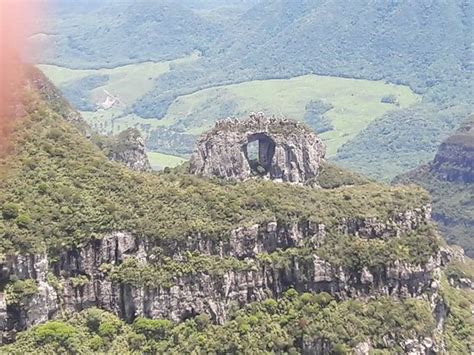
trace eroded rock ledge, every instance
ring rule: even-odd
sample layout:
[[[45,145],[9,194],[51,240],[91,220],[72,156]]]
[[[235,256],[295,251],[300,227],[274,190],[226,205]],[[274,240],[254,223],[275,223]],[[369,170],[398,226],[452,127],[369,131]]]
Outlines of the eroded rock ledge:
[[[228,118],[217,122],[215,128],[205,134],[198,140],[196,149],[191,159],[191,172],[195,174],[210,177],[214,176],[239,180],[244,180],[258,176],[272,180],[296,183],[304,183],[317,176],[319,167],[325,156],[325,147],[321,140],[314,132],[304,125],[298,122],[286,119],[266,116],[262,113],[251,114],[249,119],[241,120]]]
[[[144,140],[138,130],[130,128],[114,136],[109,138],[107,143],[100,147],[106,152],[108,159],[119,162],[136,171],[150,171],[151,167],[146,153]]]
[[[14,330],[24,329],[52,318],[60,311],[72,312],[95,306],[108,310],[129,321],[139,316],[154,318],[167,318],[178,321],[200,314],[208,314],[216,323],[224,323],[233,308],[271,297],[278,297],[290,287],[300,291],[326,292],[341,300],[353,297],[367,298],[385,295],[396,297],[432,297],[436,306],[439,270],[450,256],[442,250],[432,254],[424,263],[416,265],[396,260],[382,268],[365,267],[352,269],[332,264],[317,254],[330,232],[366,240],[393,240],[416,231],[430,221],[430,207],[426,206],[415,210],[397,214],[385,221],[373,219],[343,220],[328,230],[325,225],[308,222],[283,224],[273,221],[264,224],[237,228],[225,239],[217,240],[202,235],[192,236],[178,243],[174,240],[148,241],[128,233],[116,232],[91,242],[82,248],[61,253],[56,260],[51,260],[44,254],[9,257],[2,264],[2,279],[34,280],[38,289],[35,295],[26,298],[16,304],[9,304],[5,294],[0,294],[0,324],[7,337]],[[213,265],[218,265],[218,270],[213,269]]]

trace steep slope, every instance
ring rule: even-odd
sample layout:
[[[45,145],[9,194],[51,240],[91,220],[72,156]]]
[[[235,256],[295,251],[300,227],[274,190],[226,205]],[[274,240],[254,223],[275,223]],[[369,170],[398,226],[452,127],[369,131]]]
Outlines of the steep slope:
[[[427,352],[440,351],[446,346],[462,352],[469,346],[470,325],[463,312],[471,303],[448,303],[449,286],[440,289],[441,271],[452,257],[452,252],[443,248],[431,223],[428,197],[421,189],[414,187],[390,187],[348,177],[355,185],[327,189],[298,186],[255,179],[240,183],[201,178],[177,171],[158,174],[135,172],[107,160],[104,154],[34,91],[23,95],[24,118],[19,120],[9,139],[12,148],[2,156],[0,167],[0,265],[0,322],[4,342],[13,341],[17,331],[33,327],[30,331],[18,336],[18,343],[1,350],[7,353],[38,351],[96,351],[121,352],[148,348],[152,352],[214,351],[220,353],[248,351],[318,352],[326,354],[352,348]],[[115,315],[88,309],[97,306]],[[133,324],[133,330],[115,316]],[[457,328],[448,328],[453,321]]]
[[[50,4],[50,12],[46,15],[58,19],[44,24],[45,34],[34,35],[31,39],[33,49],[35,44],[42,45],[43,50],[35,54],[32,59],[34,63],[57,64],[72,68],[113,68],[120,65],[148,61],[161,61],[179,58],[195,50],[206,51],[210,40],[221,33],[220,27],[198,16],[190,9],[182,4],[168,0],[151,1],[140,0],[136,1],[108,1],[88,2],[84,1]],[[100,25],[96,22],[100,18]]]
[[[49,107],[64,120],[71,123],[83,136],[89,139],[105,153],[109,159],[120,162],[134,170],[143,171],[150,170],[150,164],[147,157],[143,140],[140,133],[134,129],[128,129],[114,136],[106,136],[93,132],[90,126],[63,96],[61,92],[49,81],[42,72],[32,66],[24,66],[30,84],[34,88],[34,92],[39,95],[39,99],[46,101]]]
[[[441,145],[433,161],[417,169],[399,177],[395,181],[399,183],[416,183],[427,189],[433,197],[433,217],[439,223],[440,229],[448,242],[459,245],[465,249],[467,255],[474,258],[474,145],[474,116],[470,116],[463,124],[456,133],[445,140]]]
[[[470,116],[461,126],[456,133],[445,140],[441,145],[433,162],[433,169],[446,180],[452,182],[458,182],[468,184],[474,183],[474,116]]]

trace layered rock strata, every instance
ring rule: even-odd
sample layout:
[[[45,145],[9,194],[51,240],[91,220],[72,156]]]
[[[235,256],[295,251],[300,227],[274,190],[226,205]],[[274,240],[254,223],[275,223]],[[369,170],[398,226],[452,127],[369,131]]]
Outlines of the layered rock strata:
[[[367,298],[385,295],[396,297],[425,297],[436,294],[439,284],[437,280],[440,268],[450,257],[444,250],[433,254],[426,263],[419,265],[397,262],[381,269],[363,268],[357,271],[331,265],[317,254],[329,232],[325,225],[308,222],[285,225],[272,221],[265,224],[234,229],[227,238],[219,240],[200,235],[179,240],[147,241],[124,232],[112,233],[90,243],[84,248],[62,252],[54,262],[45,255],[10,256],[2,264],[2,279],[33,279],[38,287],[37,293],[18,304],[8,305],[4,294],[0,294],[0,322],[6,335],[54,317],[60,310],[72,312],[95,306],[108,310],[129,321],[139,316],[154,318],[167,318],[178,321],[200,314],[207,314],[214,322],[221,323],[227,320],[231,310],[251,302],[279,296],[287,289],[294,288],[299,291],[327,292],[340,301],[352,297]],[[395,215],[387,221],[367,219],[342,220],[332,227],[332,231],[367,239],[391,239],[415,231],[430,219],[430,207],[425,207]],[[160,276],[164,269],[170,271],[166,265],[175,263],[192,264],[192,255],[217,260],[222,267],[217,271],[201,267],[189,272],[177,271],[168,277]],[[129,271],[138,274],[136,278],[123,276]],[[140,278],[146,273],[150,279]]]

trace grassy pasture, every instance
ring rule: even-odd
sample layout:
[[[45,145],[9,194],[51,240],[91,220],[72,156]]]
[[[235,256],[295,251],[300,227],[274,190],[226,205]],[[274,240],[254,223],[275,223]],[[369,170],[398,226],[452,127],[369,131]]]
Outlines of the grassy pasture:
[[[353,138],[371,122],[389,111],[407,107],[419,101],[420,97],[412,92],[409,87],[391,84],[380,81],[374,81],[312,75],[306,75],[289,79],[253,81],[202,90],[195,93],[177,98],[168,111],[166,117],[158,123],[165,126],[178,125],[183,126],[188,133],[198,134],[212,127],[214,123],[228,107],[236,107],[232,114],[238,117],[245,116],[252,111],[263,111],[277,115],[281,115],[300,120],[304,117],[306,105],[312,100],[318,99],[329,103],[334,107],[326,114],[334,126],[334,130],[320,134],[328,146],[328,155],[333,155],[339,146]],[[398,105],[381,102],[382,96],[393,95],[397,98]]]
[[[165,154],[157,152],[147,152],[147,155],[151,165],[154,170],[160,170],[164,168],[165,167],[174,167],[181,164],[186,161],[186,159],[172,155]]]
[[[370,123],[389,111],[405,108],[420,101],[421,97],[413,93],[409,87],[391,84],[386,82],[313,75],[305,75],[289,79],[256,80],[237,84],[213,87],[178,97],[172,104],[162,120],[144,119],[132,113],[125,113],[125,108],[115,108],[90,112],[83,112],[84,117],[95,129],[103,133],[116,133],[129,127],[139,127],[143,124],[151,128],[160,126],[169,127],[187,133],[197,135],[212,127],[216,120],[227,116],[246,117],[250,111],[264,111],[268,113],[303,120],[307,104],[312,100],[320,100],[332,105],[332,109],[325,113],[335,129],[320,134],[327,145],[327,156],[332,157],[341,145],[352,139]],[[135,101],[154,88],[154,79],[168,71],[172,63],[196,60],[198,53],[190,56],[169,62],[154,63],[148,62],[123,66],[111,69],[85,70],[77,70],[48,65],[39,65],[40,69],[57,85],[63,85],[90,75],[108,75],[109,79],[106,85],[96,88],[89,93],[92,102],[101,103],[105,97],[105,90],[120,98],[128,109]],[[389,95],[396,97],[396,103],[383,103],[382,98]],[[163,162],[171,163],[162,156],[157,164],[162,166]]]
[[[108,75],[109,79],[106,85],[96,88],[90,92],[90,100],[94,103],[99,103],[103,101],[106,95],[104,90],[119,98],[128,108],[138,99],[154,88],[154,79],[169,71],[171,65],[196,60],[199,54],[194,53],[186,57],[172,61],[158,62],[146,62],[116,67],[111,69],[107,68],[101,69],[72,69],[51,65],[37,65],[43,71],[55,85],[61,86],[91,75]]]

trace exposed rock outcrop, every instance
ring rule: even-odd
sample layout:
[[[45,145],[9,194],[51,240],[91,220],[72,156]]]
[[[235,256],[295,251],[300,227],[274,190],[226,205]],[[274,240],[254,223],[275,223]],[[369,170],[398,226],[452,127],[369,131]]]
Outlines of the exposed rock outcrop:
[[[149,171],[151,168],[145,149],[145,144],[140,132],[134,128],[130,128],[109,139],[109,140],[103,148],[107,154],[109,159],[122,163],[133,170],[140,171]]]
[[[446,139],[440,146],[434,160],[412,171],[397,177],[393,182],[398,183],[416,183],[429,191],[433,198],[433,219],[439,223],[439,228],[448,243],[461,246],[469,257],[474,257],[474,201],[472,197],[474,193],[474,116],[470,116],[454,134]]]
[[[56,261],[49,263],[43,254],[8,258],[3,264],[4,274],[17,279],[31,278],[38,284],[38,293],[24,302],[21,307],[9,305],[2,310],[2,300],[0,296],[0,321],[6,334],[15,329],[24,329],[54,316],[58,310],[77,311],[93,306],[108,310],[127,320],[132,320],[138,316],[154,318],[167,318],[177,321],[199,314],[208,314],[216,323],[224,323],[233,307],[240,307],[250,302],[263,300],[269,297],[278,297],[291,286],[299,291],[328,292],[334,297],[341,300],[353,297],[366,298],[388,295],[396,297],[423,297],[437,292],[437,279],[440,268],[450,256],[444,250],[434,254],[425,265],[412,265],[399,262],[382,269],[351,270],[334,266],[318,256],[317,251],[329,231],[323,224],[302,223],[283,225],[275,221],[260,225],[237,228],[230,234],[229,238],[218,241],[201,235],[190,237],[179,242],[175,240],[147,241],[128,233],[116,232],[94,241],[81,249],[63,252]],[[140,283],[140,280],[119,280],[113,277],[113,269],[122,265],[127,261],[133,261],[132,268],[140,271],[162,266],[157,260],[157,250],[176,261],[185,260],[189,252],[221,258],[230,257],[240,263],[238,267],[224,268],[219,273],[203,270],[174,275],[169,282]],[[394,238],[414,230],[430,218],[430,208],[426,207],[397,215],[386,221],[364,220],[343,221],[334,227],[340,233],[359,236],[365,238]],[[272,252],[290,252],[284,256],[285,263],[269,257]],[[48,268],[54,270],[55,288],[48,282],[46,275]],[[309,348],[325,346],[312,344]]]
[[[325,147],[321,140],[311,129],[300,123],[286,119],[265,116],[263,113],[250,114],[250,118],[245,120],[229,119],[218,121],[214,129],[204,135],[198,140],[196,150],[191,159],[191,172],[203,176],[215,176],[232,179],[245,180],[252,177],[259,176],[272,180],[296,183],[304,183],[317,176],[319,167],[325,155]],[[255,151],[251,152],[253,144]]]
[[[431,170],[435,172],[444,180],[463,183],[474,183],[474,116],[470,116],[464,123],[455,134],[451,136],[443,142],[439,148],[434,160],[431,166]]]
[[[58,294],[52,285],[48,283],[47,276],[49,269],[49,260],[45,254],[39,254],[37,255],[22,255],[15,257],[8,257],[4,264],[0,265],[2,268],[2,279],[7,276],[9,279],[30,280],[34,280],[37,288],[35,294],[24,298],[14,303],[9,303],[7,297],[6,293],[0,293],[0,322],[3,326],[3,330],[16,329],[25,329],[44,322],[52,318],[59,309]],[[0,339],[6,334],[8,338],[8,332],[0,334]]]

